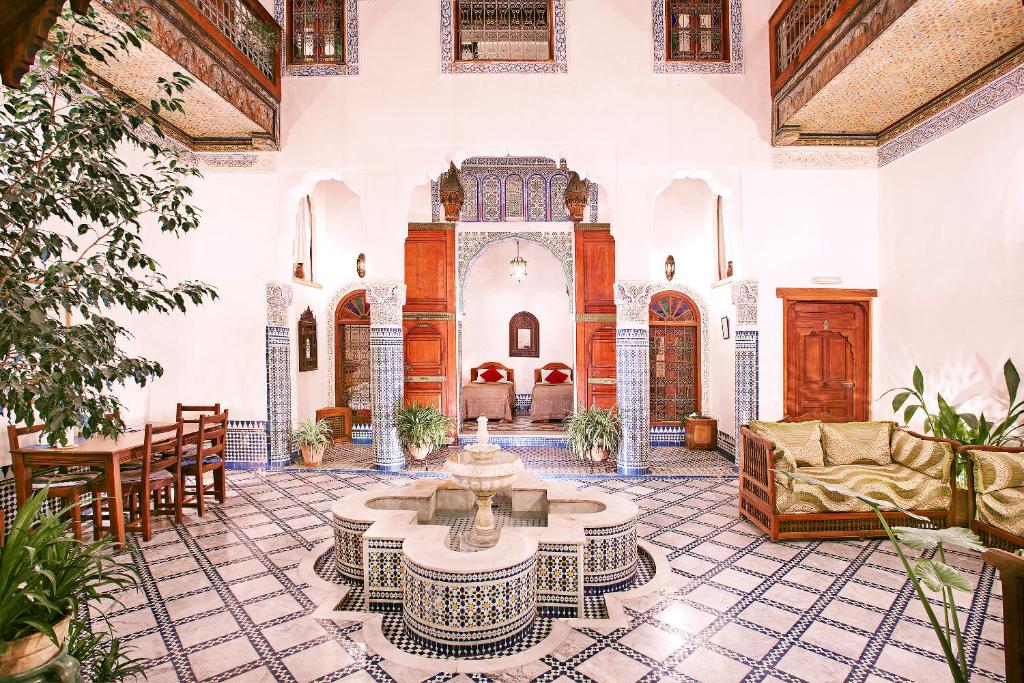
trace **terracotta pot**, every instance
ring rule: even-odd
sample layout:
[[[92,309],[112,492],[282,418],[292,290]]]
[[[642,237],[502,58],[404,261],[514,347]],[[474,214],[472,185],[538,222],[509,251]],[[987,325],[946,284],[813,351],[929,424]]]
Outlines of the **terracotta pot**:
[[[594,446],[589,450],[588,459],[592,462],[597,463],[605,461],[608,457],[608,451],[602,447],[598,446]]]
[[[41,633],[37,632],[9,643],[8,649],[0,655],[0,676],[13,676],[41,666],[58,656],[61,652],[61,647],[54,644],[48,637]],[[59,641],[63,644],[67,637],[70,619],[69,616],[53,627]]]
[[[415,461],[424,461],[430,453],[430,445],[409,445],[408,449],[411,456]]]
[[[303,457],[305,466],[310,467],[316,467],[321,464],[323,455],[325,450],[325,446],[321,446],[317,448],[306,445],[300,447]]]

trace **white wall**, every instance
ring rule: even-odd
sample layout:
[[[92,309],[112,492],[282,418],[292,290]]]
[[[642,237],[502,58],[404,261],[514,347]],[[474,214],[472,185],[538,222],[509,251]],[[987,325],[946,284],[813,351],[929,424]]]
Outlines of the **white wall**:
[[[519,284],[510,277],[510,261],[516,256],[515,242],[507,241],[489,246],[475,262],[468,274],[464,291],[466,308],[462,326],[463,382],[469,382],[471,368],[488,361],[498,361],[515,371],[515,389],[517,393],[530,393],[534,385],[533,370],[551,362],[561,362],[573,367],[575,358],[574,320],[570,313],[566,279],[560,263],[544,247],[520,240],[520,253],[528,262],[528,276]],[[521,310],[535,314],[539,321],[540,345],[538,358],[513,358],[508,356],[508,327],[510,318]]]
[[[1024,368],[1024,144],[1024,98],[1019,98],[881,169],[879,207],[880,285],[875,363],[876,397],[889,387],[909,385],[915,363],[924,371],[927,394],[933,398],[936,390],[971,411],[985,409],[988,417],[1005,415],[1005,405],[992,397],[1006,398],[1001,366],[1011,356],[1019,369]],[[876,416],[887,417],[892,413],[889,399],[876,403]]]

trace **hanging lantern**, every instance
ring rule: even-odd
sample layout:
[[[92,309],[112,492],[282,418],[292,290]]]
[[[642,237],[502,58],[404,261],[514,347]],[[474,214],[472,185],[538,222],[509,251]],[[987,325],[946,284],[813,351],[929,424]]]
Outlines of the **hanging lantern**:
[[[665,262],[665,275],[667,281],[672,281],[675,273],[675,260],[673,256],[669,255]]]
[[[366,258],[364,253],[360,253],[357,258],[356,263],[356,270],[357,274],[360,279],[364,278],[366,274]]]
[[[517,252],[515,258],[510,261],[510,273],[513,280],[520,284],[527,275],[527,261],[521,257],[519,250],[519,244],[517,240],[516,243]]]

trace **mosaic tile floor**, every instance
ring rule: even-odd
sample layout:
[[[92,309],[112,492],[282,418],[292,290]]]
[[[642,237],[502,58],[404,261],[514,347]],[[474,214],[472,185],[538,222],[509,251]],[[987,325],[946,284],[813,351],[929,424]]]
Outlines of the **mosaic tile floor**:
[[[588,479],[580,485],[633,498],[642,509],[639,534],[668,551],[677,587],[626,604],[630,625],[612,630],[578,628],[551,654],[493,674],[456,674],[410,668],[369,651],[360,634],[361,625],[310,618],[318,597],[299,577],[298,567],[315,546],[330,538],[329,507],[339,495],[382,483],[406,485],[414,475],[290,470],[273,472],[229,472],[229,502],[175,528],[163,521],[149,544],[133,536],[128,555],[144,574],[143,592],[120,595],[125,605],[104,604],[115,629],[150,662],[149,681],[505,681],[632,683],[636,681],[948,681],[939,650],[890,547],[880,542],[796,542],[773,544],[736,516],[736,477],[637,479],[610,477]],[[976,591],[959,602],[975,681],[1003,679],[1001,586],[994,571],[973,555],[953,552],[946,559],[967,571]]]
[[[498,421],[488,421],[488,431],[493,434],[544,434],[565,435],[565,428],[561,421],[545,421],[531,422],[529,414],[516,413],[511,423],[505,423]],[[466,434],[475,434],[478,426],[475,419],[463,421],[461,433]]]
[[[651,447],[651,463],[653,476],[730,476],[736,473],[734,464],[716,451],[698,451],[676,446]],[[614,463],[610,461],[602,464],[591,465],[576,458],[570,449],[561,447],[506,447],[505,450],[519,454],[527,470],[545,474],[571,475],[614,474]],[[348,470],[362,470],[373,469],[372,446],[346,443],[330,447],[325,453],[321,467]],[[409,462],[409,471],[439,471],[446,458],[454,451],[454,447],[448,447],[431,454],[424,463]],[[302,468],[301,462],[296,462],[297,466]]]

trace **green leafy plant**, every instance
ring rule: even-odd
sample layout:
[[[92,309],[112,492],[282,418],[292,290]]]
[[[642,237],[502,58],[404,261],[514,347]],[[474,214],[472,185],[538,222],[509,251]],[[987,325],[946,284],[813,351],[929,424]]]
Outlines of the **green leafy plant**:
[[[68,654],[80,661],[83,677],[93,683],[112,683],[134,677],[146,677],[145,668],[146,660],[131,656],[130,651],[123,646],[118,638],[113,638],[106,630],[95,630],[92,625],[79,619],[71,619],[68,635]]]
[[[1008,359],[1003,366],[1003,375],[1009,400],[1006,414],[1003,418],[990,421],[983,412],[979,415],[959,411],[946,400],[940,392],[936,396],[937,411],[930,409],[924,396],[925,386],[924,377],[920,368],[915,366],[911,387],[900,387],[885,393],[896,393],[892,400],[892,410],[899,415],[902,408],[903,423],[907,426],[919,411],[924,417],[923,432],[953,440],[965,445],[995,445],[1000,446],[1024,443],[1024,436],[1018,433],[1024,426],[1024,395],[1019,401],[1017,396],[1020,385],[1020,376],[1012,361]]]
[[[331,443],[333,436],[333,430],[327,420],[320,420],[316,421],[304,418],[292,432],[292,439],[293,447],[298,448],[305,446],[315,449],[323,448]]]
[[[198,304],[217,295],[212,287],[200,282],[168,283],[155,260],[143,250],[143,223],[176,237],[199,227],[199,212],[189,202],[192,191],[186,182],[199,175],[163,138],[158,114],[183,111],[181,95],[193,81],[181,72],[157,79],[158,96],[146,104],[109,90],[88,72],[89,63],[116,61],[141,46],[148,31],[140,15],[122,17],[126,24],[106,24],[91,11],[85,17],[67,11],[54,27],[19,89],[4,89],[0,95],[0,343],[0,403],[10,422],[43,423],[49,443],[65,443],[68,429],[77,427],[86,438],[96,433],[114,437],[125,429],[122,421],[111,417],[122,410],[114,388],[127,383],[143,384],[164,372],[159,363],[124,353],[120,344],[130,333],[116,321],[137,313],[185,311],[188,303]],[[126,159],[139,156],[142,169],[131,171]]]
[[[115,560],[116,546],[110,537],[89,543],[76,540],[70,530],[69,507],[55,513],[40,513],[48,491],[43,489],[32,496],[18,511],[0,554],[0,652],[6,651],[12,642],[37,632],[42,633],[56,645],[60,645],[54,626],[69,616],[81,614],[80,608],[101,598],[110,599],[110,591],[137,587],[139,577],[134,565]],[[112,672],[129,669],[131,664],[119,641],[108,634],[99,637],[106,648],[101,669]],[[80,625],[79,630],[101,633],[92,626]]]
[[[775,470],[776,474],[782,474],[795,480],[821,487],[831,492],[859,500],[868,506],[875,513],[894,547],[941,646],[953,680],[957,683],[965,683],[971,679],[965,652],[963,638],[955,601],[955,591],[971,592],[970,583],[960,571],[946,563],[945,546],[950,545],[981,552],[984,547],[977,536],[967,528],[959,527],[932,529],[909,527],[890,527],[882,511],[894,511],[928,523],[928,518],[918,515],[895,504],[865,496],[845,486],[820,481],[797,471]],[[934,551],[934,557],[921,557],[912,565],[904,552],[904,546],[923,552]],[[939,595],[942,603],[942,621],[940,622],[925,590]]]
[[[407,447],[426,446],[432,452],[441,446],[447,439],[452,427],[452,420],[440,412],[434,405],[422,405],[414,403],[397,409],[395,417],[398,435],[401,442]]]
[[[576,412],[565,421],[569,444],[575,454],[582,459],[587,458],[592,448],[597,447],[604,449],[609,455],[617,452],[621,438],[621,426],[618,414],[612,409],[606,410],[594,406]]]

